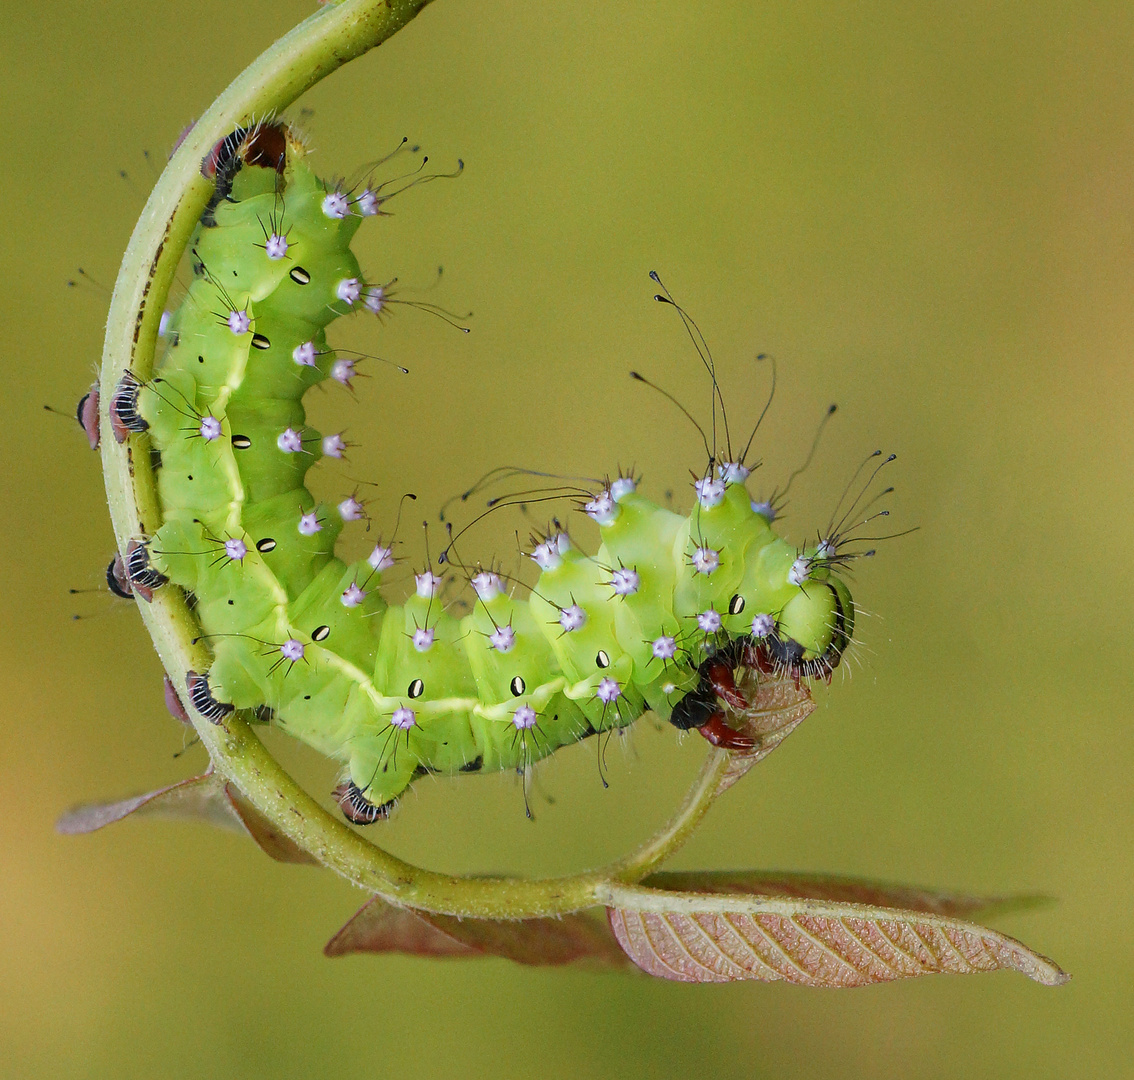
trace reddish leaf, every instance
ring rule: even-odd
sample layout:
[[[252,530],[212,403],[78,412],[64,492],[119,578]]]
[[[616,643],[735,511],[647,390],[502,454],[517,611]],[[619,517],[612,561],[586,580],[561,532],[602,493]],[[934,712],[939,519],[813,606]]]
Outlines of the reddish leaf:
[[[283,833],[244,798],[234,785],[229,783],[225,785],[225,794],[231,808],[248,834],[264,852],[276,861],[295,864],[318,865],[318,860]]]
[[[643,880],[642,885],[666,891],[724,895],[787,897],[869,905],[944,916],[957,917],[1022,910],[1036,907],[1048,902],[1048,898],[1034,895],[984,897],[891,884],[850,877],[806,873],[748,871],[657,872]]]
[[[378,897],[373,897],[334,935],[324,948],[324,954],[331,957],[363,952],[385,953],[398,952],[412,955],[441,957],[481,955],[478,949],[463,943],[434,926],[422,915],[413,910],[394,907]]]
[[[67,834],[90,833],[132,815],[201,821],[237,832],[246,831],[225,795],[223,782],[210,770],[206,773],[145,794],[113,803],[81,805],[66,812],[56,823],[57,832]]]
[[[963,973],[1012,968],[1045,985],[1059,985],[1070,978],[1057,965],[1015,940],[994,931],[940,915],[855,904],[802,899],[685,892],[662,892],[640,887],[612,887],[609,923],[622,948],[644,972],[667,979],[692,982],[770,981],[781,980],[818,987],[851,987],[934,973]]]
[[[751,752],[733,752],[727,769],[717,787],[718,795],[729,788],[755,765],[774,750],[816,707],[807,684],[788,677],[774,677],[746,669],[737,680],[737,687],[749,703],[748,709],[727,708],[727,724],[751,738],[755,744]]]
[[[316,860],[279,831],[250,804],[233,786],[222,781],[210,768],[206,773],[148,793],[114,803],[81,805],[68,811],[56,822],[57,832],[70,835],[90,833],[132,815],[204,822],[249,836],[272,858],[282,862],[314,864]]]
[[[628,963],[605,922],[589,913],[578,913],[556,918],[507,921],[452,917],[394,907],[379,897],[371,898],[325,946],[325,955],[336,956],[363,952],[380,953],[397,952],[420,956],[449,957],[498,956],[526,965],[551,966],[580,962],[592,965],[623,967]]]

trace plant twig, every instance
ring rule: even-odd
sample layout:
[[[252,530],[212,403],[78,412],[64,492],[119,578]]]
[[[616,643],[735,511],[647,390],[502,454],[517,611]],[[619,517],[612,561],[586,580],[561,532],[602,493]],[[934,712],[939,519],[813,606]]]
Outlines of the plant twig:
[[[159,321],[177,268],[213,188],[200,173],[200,162],[216,143],[235,128],[287,108],[301,94],[343,64],[383,42],[415,16],[430,0],[346,0],[323,7],[270,48],[231,84],[187,134],[153,190],[126,249],[109,310],[100,381],[103,431],[109,431],[107,409],[117,383],[127,368],[144,381],[152,371]],[[361,887],[394,903],[450,915],[510,919],[560,914],[592,906],[614,881],[637,882],[684,841],[710,805],[727,755],[713,750],[701,775],[669,824],[641,848],[602,871],[546,880],[453,877],[411,866],[364,839],[316,803],[277,763],[247,724],[235,715],[218,727],[191,709],[191,719],[218,772],[235,784],[250,802],[281,831],[324,864]],[[153,474],[145,454],[132,454],[130,445],[103,438],[102,459],[112,521],[120,551],[134,536],[152,534],[162,523]],[[152,603],[138,605],[162,663],[186,702],[185,672],[208,669],[210,661],[199,627],[180,590],[171,585],[155,593]]]

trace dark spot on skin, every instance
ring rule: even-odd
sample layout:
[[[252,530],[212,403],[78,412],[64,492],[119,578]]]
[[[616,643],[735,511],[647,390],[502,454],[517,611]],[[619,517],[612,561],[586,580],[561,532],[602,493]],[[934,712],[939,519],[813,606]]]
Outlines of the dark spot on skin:
[[[199,363],[204,364],[205,362],[203,355],[198,355],[198,359],[197,357]]]

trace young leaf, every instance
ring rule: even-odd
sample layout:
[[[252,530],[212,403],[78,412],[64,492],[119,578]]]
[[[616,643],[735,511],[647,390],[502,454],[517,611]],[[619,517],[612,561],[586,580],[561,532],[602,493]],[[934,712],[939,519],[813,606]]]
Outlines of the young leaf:
[[[726,708],[729,725],[754,740],[752,751],[733,753],[728,766],[717,787],[717,796],[728,789],[750,769],[775,749],[816,707],[807,684],[786,676],[775,677],[749,670],[743,673],[737,681],[737,687],[749,703],[745,710]]]
[[[56,823],[56,831],[68,835],[89,833],[133,815],[141,817],[159,817],[168,819],[201,821],[236,832],[245,832],[244,828],[225,796],[223,781],[210,769],[206,773],[145,794],[112,803],[82,804],[64,813]]]
[[[552,966],[580,962],[590,965],[627,967],[627,961],[604,921],[587,913],[577,913],[558,918],[543,918],[515,921],[463,919],[394,907],[379,897],[373,897],[327,943],[323,952],[329,957],[365,952],[378,953],[397,952],[419,956],[450,957],[499,956],[525,965]]]
[[[668,891],[726,895],[786,897],[868,905],[953,917],[998,914],[1032,909],[1051,902],[1049,897],[1037,895],[1016,895],[984,897],[826,874],[758,871],[691,871],[687,872],[656,872],[642,881],[643,886]]]
[[[1012,968],[1045,985],[1060,985],[1070,978],[1057,965],[1015,940],[990,929],[931,913],[831,901],[697,892],[664,892],[638,887],[612,886],[607,918],[620,945],[643,971],[662,978],[691,982],[728,982],[741,980],[784,981],[815,987],[852,987],[935,973],[964,973]]]
[[[117,802],[81,805],[64,813],[56,823],[56,831],[70,835],[90,833],[132,815],[203,822],[251,837],[266,854],[280,862],[315,864],[316,860],[278,830],[245,800],[232,785],[223,781],[210,767],[205,773],[158,790]]]

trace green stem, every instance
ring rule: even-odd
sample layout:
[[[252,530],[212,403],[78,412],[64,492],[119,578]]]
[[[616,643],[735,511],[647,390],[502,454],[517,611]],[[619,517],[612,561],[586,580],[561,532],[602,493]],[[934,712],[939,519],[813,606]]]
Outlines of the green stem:
[[[144,381],[152,371],[158,324],[177,268],[213,188],[200,171],[200,162],[216,143],[235,128],[284,109],[327,74],[385,40],[415,16],[430,0],[344,0],[320,9],[264,53],[232,83],[188,133],[155,186],[131,238],[115,286],[109,312],[100,379],[102,432],[110,434],[107,410],[115,386],[127,368]],[[669,824],[635,852],[602,871],[556,879],[458,878],[414,867],[373,845],[318,805],[275,761],[245,721],[235,716],[218,727],[191,710],[194,726],[216,767],[274,825],[320,861],[359,886],[394,903],[452,915],[516,919],[563,913],[593,906],[615,880],[638,881],[683,843],[712,801],[727,755],[712,751],[701,775]],[[102,459],[111,517],[120,551],[135,537],[154,533],[162,521],[148,455],[131,453],[131,443],[102,438]],[[186,702],[185,672],[208,669],[210,658],[200,639],[200,630],[179,589],[168,587],[156,592],[152,603],[137,604],[164,667]]]
[[[623,883],[637,883],[686,842],[707,812],[715,799],[722,779],[730,761],[729,753],[719,749],[711,749],[699,774],[672,818],[657,834],[634,851],[606,867],[603,872]]]

